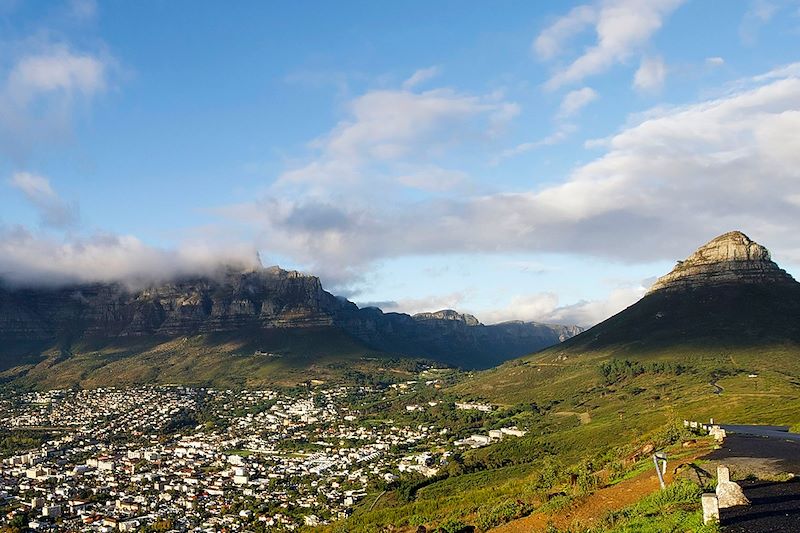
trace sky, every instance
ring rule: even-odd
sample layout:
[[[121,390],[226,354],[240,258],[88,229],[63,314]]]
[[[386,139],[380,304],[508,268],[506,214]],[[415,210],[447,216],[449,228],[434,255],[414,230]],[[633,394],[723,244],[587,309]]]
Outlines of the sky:
[[[678,0],[355,2],[194,2],[189,0],[124,2],[0,0],[0,278],[13,286],[97,281],[142,282],[216,270],[221,264],[280,266],[319,275],[326,289],[361,304],[410,313],[450,308],[474,314],[486,324],[510,319],[585,325],[597,323],[639,299],[654,280],[715,235],[738,229],[769,248],[778,264],[797,277],[800,263],[800,0]]]

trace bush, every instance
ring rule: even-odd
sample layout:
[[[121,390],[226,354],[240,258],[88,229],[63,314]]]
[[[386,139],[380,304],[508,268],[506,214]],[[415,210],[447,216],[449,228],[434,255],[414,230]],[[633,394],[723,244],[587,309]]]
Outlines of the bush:
[[[435,531],[438,533],[462,533],[466,531],[471,531],[472,529],[466,524],[459,519],[455,518],[449,518],[438,527]]]
[[[645,373],[658,374],[668,374],[679,375],[686,372],[687,368],[682,364],[658,361],[645,364],[639,362],[626,359],[612,359],[612,360],[601,363],[599,369],[606,385],[610,385]]]
[[[482,507],[478,514],[477,524],[481,529],[486,530],[510,521],[526,516],[535,510],[532,504],[518,500],[510,500],[497,505]]]

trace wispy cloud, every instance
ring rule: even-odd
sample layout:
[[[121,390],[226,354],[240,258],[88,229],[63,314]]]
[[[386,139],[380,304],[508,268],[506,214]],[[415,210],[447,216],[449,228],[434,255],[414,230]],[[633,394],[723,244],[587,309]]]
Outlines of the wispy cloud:
[[[585,107],[598,98],[597,92],[589,86],[569,92],[565,95],[554,117],[554,130],[549,134],[539,139],[518,144],[504,150],[490,161],[491,165],[496,165],[507,159],[511,158],[546,147],[558,144],[566,140],[578,129],[577,125],[569,121]]]
[[[7,156],[19,159],[37,142],[62,138],[69,134],[73,109],[78,102],[89,100],[107,89],[110,66],[112,61],[93,54],[74,51],[67,44],[36,44],[30,51],[18,57],[0,84],[0,151]]]
[[[42,176],[24,172],[18,172],[13,175],[9,182],[11,186],[19,190],[34,207],[38,211],[42,225],[58,228],[64,228],[72,226],[78,221],[79,215],[77,203],[70,204],[61,199],[52,187],[48,179]]]
[[[562,123],[557,126],[557,129],[548,135],[540,139],[533,141],[518,144],[501,152],[498,156],[493,159],[492,163],[496,165],[506,159],[526,153],[548,146],[552,146],[562,142],[578,129],[574,124]]]
[[[609,0],[575,8],[541,32],[534,42],[534,48],[540,57],[547,60],[552,58],[557,50],[561,49],[569,39],[593,26],[597,36],[596,43],[565,67],[557,70],[544,86],[548,89],[554,90],[568,84],[579,83],[587,77],[604,72],[615,65],[626,61],[633,55],[641,52],[644,46],[662,26],[666,17],[686,0]]]
[[[661,90],[666,79],[667,69],[662,57],[643,57],[639,67],[635,74],[633,84],[634,88],[642,92],[656,92]]]
[[[557,116],[561,118],[567,118],[576,114],[586,106],[598,98],[597,92],[593,89],[589,87],[584,88],[571,91],[565,95],[560,105]]]
[[[404,81],[402,85],[404,90],[410,90],[423,83],[439,75],[441,69],[437,66],[433,66],[427,68],[416,70],[409,78]]]
[[[593,5],[581,5],[574,8],[566,15],[558,19],[542,31],[533,41],[532,48],[535,54],[542,60],[549,60],[563,52],[568,41],[596,23],[598,14],[597,8]]]
[[[448,89],[433,89],[421,92],[405,90],[374,90],[353,99],[347,105],[348,117],[339,122],[331,131],[310,144],[313,154],[307,162],[289,170],[279,177],[277,187],[284,196],[293,187],[318,196],[324,196],[331,191],[341,191],[347,188],[369,189],[385,194],[387,186],[428,187],[418,177],[423,174],[448,178],[444,181],[451,182],[458,172],[450,169],[436,169],[438,159],[454,146],[483,137],[488,139],[518,114],[519,108],[515,103],[506,101],[496,95],[471,95]]]
[[[781,2],[766,0],[751,0],[750,5],[744,16],[740,24],[739,31],[740,38],[743,43],[749,45],[753,45],[757,40],[760,29],[771,21],[781,8]]]

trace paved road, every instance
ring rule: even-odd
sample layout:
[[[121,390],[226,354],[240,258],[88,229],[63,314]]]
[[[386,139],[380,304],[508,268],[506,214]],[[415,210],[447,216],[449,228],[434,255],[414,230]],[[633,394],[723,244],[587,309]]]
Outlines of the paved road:
[[[797,533],[800,529],[800,478],[794,481],[779,483],[774,482],[744,481],[740,483],[746,495],[751,502],[751,506],[742,506],[721,510],[721,521],[724,533]]]
[[[721,448],[704,457],[712,463],[728,465],[736,476],[738,482],[753,505],[724,509],[720,513],[722,528],[725,533],[800,533],[800,435],[789,433],[788,428],[779,426],[751,426],[721,425],[729,433]],[[738,481],[748,474],[767,479],[792,473],[799,476],[788,482],[750,481]]]
[[[746,435],[774,438],[797,441],[800,442],[800,434],[790,433],[788,426],[745,425],[720,425],[726,432],[731,434]]]

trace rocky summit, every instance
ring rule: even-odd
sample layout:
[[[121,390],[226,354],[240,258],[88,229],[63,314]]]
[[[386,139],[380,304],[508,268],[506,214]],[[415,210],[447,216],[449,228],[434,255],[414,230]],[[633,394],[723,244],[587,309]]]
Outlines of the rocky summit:
[[[701,247],[667,274],[659,278],[643,298],[626,309],[552,349],[564,355],[611,350],[618,354],[698,347],[788,345],[800,344],[800,284],[771,260],[769,251],[739,231],[733,231],[719,236]]]
[[[685,260],[679,261],[672,271],[658,279],[649,292],[681,290],[734,283],[781,283],[794,282],[793,278],[772,261],[769,251],[763,246],[753,241],[740,231],[732,231],[719,236],[701,247]]]

